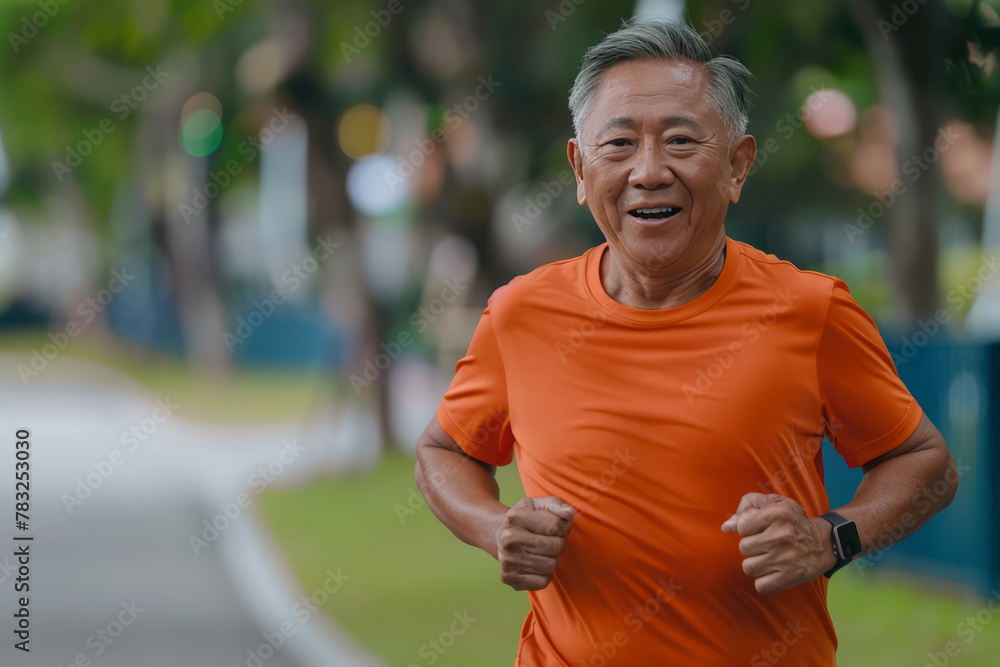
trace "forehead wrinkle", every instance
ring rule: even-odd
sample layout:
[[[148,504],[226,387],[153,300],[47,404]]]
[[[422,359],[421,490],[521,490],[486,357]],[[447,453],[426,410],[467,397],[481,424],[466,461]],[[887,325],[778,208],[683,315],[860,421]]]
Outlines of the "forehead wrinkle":
[[[674,115],[660,118],[660,127],[664,129],[681,126],[690,128],[701,131],[705,131],[704,126],[696,120],[685,116]],[[611,119],[600,129],[599,134],[614,129],[619,129],[623,128],[630,129],[635,127],[640,124],[634,118],[627,116],[616,116]]]

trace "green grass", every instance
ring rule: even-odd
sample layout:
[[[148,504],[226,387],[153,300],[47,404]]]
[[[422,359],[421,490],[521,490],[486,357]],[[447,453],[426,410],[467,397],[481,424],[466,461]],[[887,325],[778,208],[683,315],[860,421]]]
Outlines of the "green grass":
[[[986,605],[988,600],[969,595],[941,593],[942,583],[928,587],[913,579],[892,573],[860,575],[846,568],[834,577],[829,588],[829,608],[837,630],[840,643],[838,654],[839,664],[845,667],[858,666],[922,667],[935,664],[928,653],[943,654],[948,644],[954,641],[953,654],[946,663],[940,657],[938,664],[962,667],[997,667],[1000,663],[1000,613],[992,614]],[[983,620],[989,620],[980,626],[981,630],[972,634],[964,630],[967,617],[976,615],[984,610]]]
[[[497,565],[489,556],[459,542],[417,498],[411,458],[391,453],[374,473],[361,477],[318,482],[306,488],[267,492],[262,499],[263,510],[307,591],[321,586],[327,569],[339,569],[351,579],[325,604],[325,611],[355,638],[394,667],[430,664],[426,654],[420,656],[420,647],[449,627],[454,612],[467,611],[478,620],[434,664],[441,667],[511,667],[514,659],[520,626],[528,607],[526,595],[511,590],[499,582]],[[969,642],[956,629],[960,621],[984,608],[985,600],[964,602],[958,596],[933,592],[903,577],[872,574],[861,576],[845,568],[830,582],[829,605],[840,639],[839,660],[841,667],[925,667],[930,651],[943,651],[947,642],[955,640],[962,652],[947,664],[960,667],[997,667],[1000,663],[1000,614]],[[510,504],[523,494],[513,466],[498,472],[504,501]],[[409,511],[410,499],[416,509]]]
[[[436,519],[418,496],[413,478],[413,459],[390,453],[376,472],[366,476],[318,482],[304,489],[271,491],[262,496],[262,507],[307,592],[322,585],[327,568],[351,577],[323,608],[332,618],[365,646],[395,666],[426,665],[428,659],[420,655],[421,647],[448,629],[454,619],[453,614],[467,612],[476,620],[434,664],[440,667],[467,665],[509,667],[513,664],[521,624],[528,609],[527,594],[518,593],[501,584],[496,563],[488,555],[461,543]],[[523,495],[514,469],[501,469],[498,475],[504,494],[503,501],[511,504]]]

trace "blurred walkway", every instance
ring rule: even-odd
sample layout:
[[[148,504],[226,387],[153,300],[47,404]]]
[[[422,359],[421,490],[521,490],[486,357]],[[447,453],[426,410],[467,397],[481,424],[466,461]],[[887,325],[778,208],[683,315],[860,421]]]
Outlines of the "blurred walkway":
[[[0,665],[57,666],[89,663],[103,667],[244,666],[249,667],[372,666],[381,664],[330,623],[318,608],[342,586],[349,586],[332,561],[322,589],[303,591],[259,516],[259,493],[265,489],[304,483],[316,475],[333,475],[374,466],[378,452],[373,424],[361,415],[332,419],[305,432],[298,422],[249,428],[199,425],[168,414],[169,405],[158,404],[132,381],[96,364],[60,359],[60,366],[76,372],[43,374],[26,387],[12,370],[24,359],[0,354],[0,515],[7,517],[0,538],[0,614],[6,619],[0,647]],[[30,654],[16,650],[10,628],[17,602],[15,545],[30,544]],[[14,528],[14,439],[18,428],[30,429],[30,529],[22,533]],[[13,542],[13,534],[34,535],[34,542]]]

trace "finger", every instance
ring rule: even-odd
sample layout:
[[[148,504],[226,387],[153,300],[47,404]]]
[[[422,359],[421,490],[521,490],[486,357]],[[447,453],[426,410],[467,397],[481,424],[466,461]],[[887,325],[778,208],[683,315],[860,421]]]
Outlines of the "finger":
[[[539,510],[527,509],[527,510],[515,512],[508,515],[512,526],[522,528],[529,532],[539,535],[558,537],[564,537],[569,534],[572,525],[571,520],[563,519],[547,510]]]
[[[744,559],[742,563],[742,568],[745,574],[753,578],[759,578],[779,571],[778,566],[772,562],[768,554],[763,554]]]
[[[764,532],[774,524],[777,519],[774,512],[767,508],[760,509],[756,508],[750,508],[738,515],[736,533],[744,537],[758,535]]]
[[[743,515],[748,511],[757,509],[782,499],[782,495],[772,494],[748,493],[742,497],[736,512],[721,525],[722,532],[729,533],[739,532],[741,535],[754,533],[744,533],[739,530]]]
[[[764,494],[753,492],[743,496],[735,513],[738,515],[750,508],[760,508],[777,501],[781,500],[783,497],[777,494]]]
[[[546,510],[565,520],[571,520],[575,514],[574,508],[557,497],[552,497],[543,498],[531,498],[535,510]]]
[[[760,516],[761,510],[754,508],[750,508],[740,513],[735,514],[724,522],[721,526],[722,532],[729,533],[736,533],[742,536],[754,535],[765,530],[769,523],[766,515]]]
[[[524,550],[527,553],[536,554],[542,556],[555,558],[561,555],[565,552],[567,542],[564,537],[536,536],[538,538],[531,543],[525,545]]]
[[[555,557],[545,556],[527,552],[522,552],[513,554],[501,561],[502,571],[514,574],[533,575],[550,575],[556,570],[557,560]]]
[[[781,572],[775,572],[759,577],[755,581],[755,588],[759,593],[768,595],[782,591],[789,587],[785,579],[785,573]]]
[[[552,557],[560,556],[565,550],[567,540],[563,537],[536,534],[520,526],[512,526],[501,533],[498,547],[508,554],[529,553]]]
[[[768,553],[770,545],[766,539],[759,535],[754,535],[740,539],[739,546],[739,550],[742,555],[747,556],[755,556]]]
[[[551,580],[551,576],[538,575],[534,574],[514,574],[509,577],[501,574],[501,581],[517,591],[531,591],[542,590],[548,585]]]

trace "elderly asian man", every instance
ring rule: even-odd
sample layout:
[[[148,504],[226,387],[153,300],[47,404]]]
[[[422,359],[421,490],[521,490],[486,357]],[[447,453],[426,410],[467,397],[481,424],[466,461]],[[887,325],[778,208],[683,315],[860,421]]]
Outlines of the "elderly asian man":
[[[630,22],[587,52],[569,98],[576,136],[567,144],[580,204],[588,206],[607,241],[576,258],[543,266],[494,291],[448,392],[418,444],[417,481],[433,513],[460,538],[499,560],[501,581],[530,595],[531,609],[521,631],[517,665],[524,667],[618,665],[772,665],[774,645],[787,665],[835,666],[837,638],[826,606],[827,578],[850,560],[910,533],[950,503],[958,486],[955,465],[946,443],[899,379],[874,323],[837,278],[804,270],[725,236],[726,209],[738,201],[756,154],[755,138],[746,134],[749,72],[734,59],[714,55],[697,33],[681,22]],[[832,511],[824,488],[820,445],[825,434],[848,464],[866,473],[851,502]],[[509,507],[500,502],[494,466],[509,464],[515,454],[527,498]],[[937,484],[947,490],[921,501],[921,492]]]

